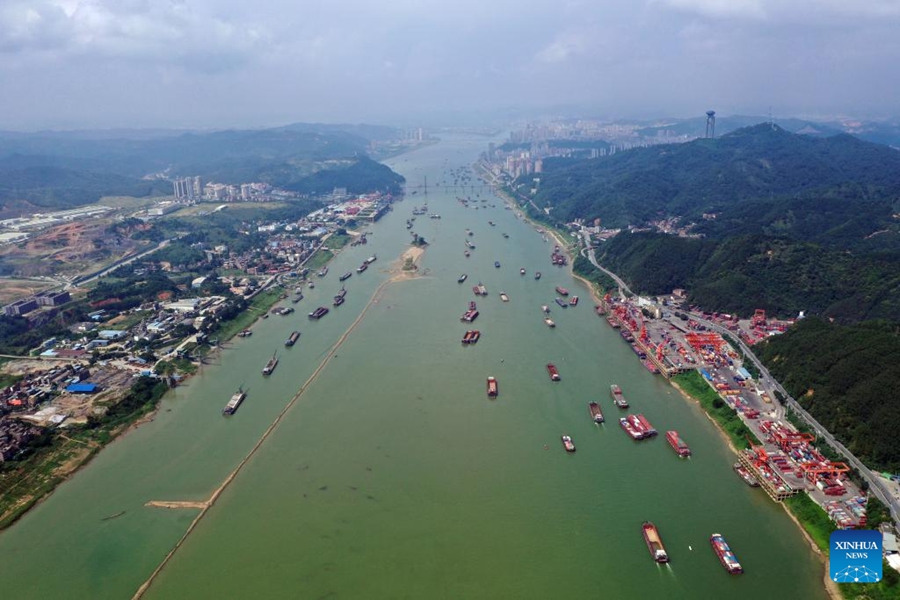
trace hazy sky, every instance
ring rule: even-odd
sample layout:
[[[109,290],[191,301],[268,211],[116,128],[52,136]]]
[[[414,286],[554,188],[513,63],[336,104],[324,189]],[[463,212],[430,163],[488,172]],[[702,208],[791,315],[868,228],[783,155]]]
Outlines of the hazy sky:
[[[383,0],[379,2],[327,0],[0,0],[0,129],[96,127],[213,127],[269,125],[298,121],[409,123],[444,113],[490,112],[496,109],[577,106],[598,116],[695,115],[713,107],[721,114],[764,114],[771,104],[774,115],[896,115],[900,90],[900,0],[442,0]]]

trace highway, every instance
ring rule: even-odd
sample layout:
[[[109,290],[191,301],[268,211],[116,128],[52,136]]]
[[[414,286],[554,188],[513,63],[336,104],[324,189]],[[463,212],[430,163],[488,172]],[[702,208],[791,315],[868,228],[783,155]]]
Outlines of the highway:
[[[788,407],[813,430],[818,437],[822,439],[859,472],[861,476],[869,485],[870,491],[883,503],[887,506],[896,525],[900,527],[900,500],[893,496],[880,477],[874,473],[867,467],[808,413],[800,405],[771,374],[746,343],[737,335],[718,324],[705,319],[698,313],[690,312],[691,318],[726,337],[736,341],[747,359],[753,362],[760,374],[759,383],[769,394],[776,408],[777,419],[784,419],[785,408],[778,399],[783,397]],[[616,282],[620,289],[619,293],[633,294],[626,283],[614,273],[601,266],[597,261],[587,238],[587,255],[593,265],[608,275]],[[774,395],[774,391],[778,392],[779,396]]]

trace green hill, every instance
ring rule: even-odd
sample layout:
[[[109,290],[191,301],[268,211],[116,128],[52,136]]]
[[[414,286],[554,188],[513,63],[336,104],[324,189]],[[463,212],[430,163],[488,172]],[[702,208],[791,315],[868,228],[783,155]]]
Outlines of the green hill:
[[[699,139],[689,143],[636,149],[603,158],[576,162],[568,165],[552,164],[542,176],[535,202],[538,206],[551,206],[554,219],[566,221],[576,218],[592,219],[598,217],[608,226],[639,224],[661,217],[680,216],[698,220],[702,214],[734,210],[743,203],[820,197],[881,202],[886,206],[894,204],[900,196],[900,152],[843,134],[823,139],[789,133],[777,126],[763,124],[735,131],[718,139]]]

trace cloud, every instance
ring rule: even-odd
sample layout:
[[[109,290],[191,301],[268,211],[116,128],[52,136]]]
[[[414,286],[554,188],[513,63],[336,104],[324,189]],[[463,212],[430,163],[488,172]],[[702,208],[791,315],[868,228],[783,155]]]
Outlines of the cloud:
[[[812,24],[827,22],[833,23],[845,18],[864,19],[900,18],[900,1],[895,0],[696,0],[651,0],[651,4],[662,5],[683,12],[713,19],[746,19],[775,22],[785,22]]]
[[[0,13],[0,53],[37,57],[47,60],[64,59],[75,57],[143,62],[172,67],[196,68],[201,71],[216,71],[236,66],[265,50],[269,41],[266,30],[255,24],[238,24],[211,14],[194,10],[186,2],[178,0],[4,0]]]

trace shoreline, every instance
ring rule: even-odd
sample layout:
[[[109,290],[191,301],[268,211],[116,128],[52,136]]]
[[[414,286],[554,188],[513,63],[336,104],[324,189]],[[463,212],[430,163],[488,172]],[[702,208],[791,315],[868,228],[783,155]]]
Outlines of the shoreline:
[[[814,555],[822,562],[823,571],[823,581],[826,594],[833,600],[843,600],[844,597],[836,583],[832,581],[828,575],[828,557],[818,547],[813,539],[797,518],[785,504],[779,503],[784,511],[795,524],[805,539]],[[728,435],[722,428],[703,408],[699,401],[684,390],[673,379],[668,379],[668,383],[687,401],[696,405],[714,426],[716,430],[727,446],[736,456],[740,451],[735,447]],[[531,219],[511,197],[483,177],[481,178],[492,186],[494,193],[512,205],[512,209],[533,226],[541,226]],[[583,283],[588,289],[595,304],[600,302],[595,285],[584,277],[575,273],[570,265],[569,270],[572,276]],[[574,262],[574,258],[570,254],[567,247],[559,237],[555,229],[544,227],[545,231],[551,236],[561,248],[569,254],[570,261]]]
[[[833,600],[843,600],[843,596],[836,583],[831,580],[828,575],[827,556],[821,551],[803,525],[784,503],[777,503],[799,529],[813,554],[822,562],[824,587],[827,594]],[[703,408],[699,401],[689,394],[674,381],[670,379],[669,384],[675,388],[686,401],[697,406],[714,426],[716,430],[728,447],[735,455],[739,455],[739,451],[734,445],[726,433],[721,427]]]

